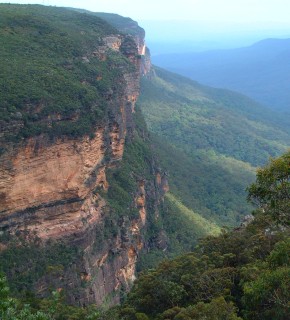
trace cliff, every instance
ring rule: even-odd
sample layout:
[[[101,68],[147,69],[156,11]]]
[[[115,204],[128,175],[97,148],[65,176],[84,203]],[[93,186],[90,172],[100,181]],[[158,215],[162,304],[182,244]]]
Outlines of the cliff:
[[[134,279],[138,255],[152,246],[147,230],[154,221],[158,220],[158,207],[167,188],[167,180],[158,167],[151,151],[149,137],[139,111],[134,108],[138,98],[140,74],[149,72],[150,62],[147,54],[145,65],[139,57],[145,52],[143,31],[132,35],[121,33],[99,18],[86,14],[64,9],[27,6],[1,5],[1,27],[4,27],[1,55],[8,58],[4,74],[6,86],[2,83],[1,101],[0,172],[0,261],[16,292],[32,291],[41,297],[47,296],[51,288],[64,292],[67,302],[83,306],[92,303],[119,303],[123,291],[128,291]],[[19,17],[13,16],[16,9]]]
[[[154,74],[154,70],[151,68],[151,64],[150,51],[145,42],[145,30],[139,26],[137,22],[128,17],[126,18],[117,14],[106,13],[102,13],[98,12],[97,13],[91,12],[81,9],[72,9],[81,12],[85,12],[103,19],[123,34],[127,34],[132,36],[134,40],[137,45],[139,55],[141,59],[141,75],[145,76],[152,73]]]

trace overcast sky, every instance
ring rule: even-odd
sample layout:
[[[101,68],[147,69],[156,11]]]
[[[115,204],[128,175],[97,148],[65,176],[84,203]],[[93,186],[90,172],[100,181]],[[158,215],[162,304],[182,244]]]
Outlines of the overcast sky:
[[[153,52],[157,54],[164,50],[169,53],[170,47],[158,48],[154,44],[183,42],[184,43],[203,42],[202,48],[198,46],[197,50],[210,50],[208,49],[246,46],[266,38],[290,38],[290,0],[32,0],[4,1],[0,2],[40,4],[82,8],[97,12],[103,12],[116,13],[136,20],[146,31],[146,38]],[[186,50],[180,44],[180,50]],[[187,50],[193,50],[191,44]],[[178,47],[174,46],[174,51]]]
[[[34,3],[47,4],[61,6],[69,6],[88,9],[93,11],[104,12],[112,12],[131,17],[136,20],[159,20],[163,19],[170,20],[174,19],[179,20],[190,20],[234,22],[252,23],[257,22],[282,22],[289,23],[290,4],[290,0],[81,0],[55,0],[23,1],[19,0],[1,1],[0,2],[21,3]]]

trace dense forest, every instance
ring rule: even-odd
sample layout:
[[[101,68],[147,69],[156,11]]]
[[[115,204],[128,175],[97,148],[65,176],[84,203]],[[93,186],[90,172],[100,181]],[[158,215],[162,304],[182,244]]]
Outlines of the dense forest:
[[[256,168],[263,165],[269,157],[278,156],[289,148],[290,130],[290,119],[280,115],[258,104],[245,96],[229,91],[207,87],[191,80],[155,67],[156,76],[149,79],[142,79],[141,96],[138,102],[144,115],[148,128],[153,134],[153,139],[156,147],[155,151],[159,156],[162,166],[168,171],[171,193],[188,208],[208,219],[213,220],[221,226],[233,226],[239,224],[242,218],[252,208],[245,200],[245,190],[247,185],[253,182]]]
[[[268,165],[258,171],[256,182],[248,187],[248,200],[259,206],[253,213],[255,220],[230,232],[223,232],[219,237],[209,237],[201,240],[193,253],[187,254],[170,261],[165,261],[156,268],[140,275],[120,312],[124,319],[148,319],[144,317],[138,317],[138,313],[144,313],[151,319],[204,319],[205,315],[209,319],[266,319],[285,320],[289,317],[289,289],[290,283],[289,254],[290,245],[289,241],[290,177],[289,167],[290,163],[290,152],[278,158],[270,161]]]
[[[15,127],[14,132],[9,134],[9,138],[14,141],[25,138],[42,134],[48,134],[51,138],[64,136],[79,137],[91,133],[94,127],[104,121],[109,111],[108,96],[113,89],[121,91],[124,84],[121,68],[132,68],[132,64],[124,56],[112,50],[106,60],[97,59],[92,53],[97,47],[102,45],[102,38],[118,31],[100,18],[86,14],[79,14],[71,10],[48,8],[44,11],[42,6],[20,6],[0,4],[1,16],[0,24],[2,44],[0,50],[0,54],[4,62],[1,67],[0,84],[1,103],[0,108],[1,125],[5,128],[6,124],[20,121],[24,123],[20,128]],[[118,86],[114,83],[118,78]]]

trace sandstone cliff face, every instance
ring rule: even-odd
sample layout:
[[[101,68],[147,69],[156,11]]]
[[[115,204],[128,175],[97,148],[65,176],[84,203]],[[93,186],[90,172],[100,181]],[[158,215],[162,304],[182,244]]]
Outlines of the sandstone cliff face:
[[[21,230],[25,228],[36,233],[41,238],[61,237],[70,233],[82,231],[81,219],[90,215],[90,219],[97,220],[98,213],[94,210],[84,210],[84,206],[88,206],[83,199],[90,198],[89,194],[96,185],[106,186],[105,168],[102,164],[105,152],[104,139],[104,129],[100,129],[92,140],[86,137],[78,141],[58,141],[52,145],[46,145],[42,138],[30,139],[26,145],[16,150],[11,154],[5,154],[1,173],[1,225],[6,224],[15,230]]]
[[[128,290],[135,278],[136,261],[140,252],[147,246],[144,235],[147,227],[148,211],[156,213],[158,205],[166,189],[160,175],[152,162],[152,179],[137,177],[137,186],[130,205],[136,208],[138,216],[128,217],[126,213],[115,217],[105,196],[110,186],[107,180],[107,171],[117,167],[122,161],[126,139],[133,139],[135,126],[134,119],[135,106],[139,93],[139,78],[141,73],[146,74],[150,67],[149,55],[141,61],[138,55],[145,53],[144,38],[135,37],[135,45],[132,45],[132,36],[112,35],[104,38],[100,47],[83,57],[84,63],[89,63],[92,56],[104,60],[110,50],[121,53],[131,61],[132,68],[123,72],[123,87],[107,93],[106,98],[111,110],[106,121],[95,129],[93,136],[85,136],[73,139],[66,137],[58,138],[52,141],[45,135],[40,135],[15,144],[9,144],[0,159],[0,234],[7,233],[11,236],[24,237],[28,242],[37,240],[38,245],[46,250],[52,243],[63,243],[67,246],[76,247],[79,253],[77,258],[60,271],[47,273],[34,281],[33,288],[39,296],[46,296],[51,287],[64,292],[69,303],[81,305],[92,303],[100,304],[106,302],[110,304],[118,303],[122,292]],[[9,246],[7,242],[1,244],[0,249],[5,251]],[[6,142],[2,135],[1,143]],[[7,130],[13,130],[11,126]]]
[[[128,53],[124,52],[132,61],[136,68],[130,73],[123,73],[125,86],[122,92],[111,92],[108,98],[110,104],[113,105],[110,120],[94,132],[94,138],[86,137],[76,139],[62,138],[52,142],[44,135],[29,139],[23,143],[17,144],[13,146],[1,156],[1,171],[0,194],[1,221],[9,226],[9,220],[13,219],[12,224],[17,225],[17,229],[24,227],[15,220],[29,210],[29,214],[39,211],[43,207],[47,208],[62,205],[66,202],[70,202],[70,206],[82,207],[81,201],[86,199],[92,190],[97,187],[107,188],[105,172],[107,165],[122,159],[127,128],[132,121],[131,114],[139,93],[139,66],[137,58],[132,59],[133,51],[137,56],[137,49],[131,47]],[[103,54],[109,49],[119,51],[122,41],[122,36],[111,36],[104,39]],[[104,157],[105,153],[110,155],[110,159],[105,162]]]
[[[139,56],[141,60],[140,69],[142,75],[144,76],[150,74],[151,71],[154,72],[151,67],[150,51],[146,45],[145,40],[145,30],[138,25],[138,23],[129,18],[125,18],[118,15],[105,13],[96,13],[96,15],[105,20],[116,28],[121,32],[125,34],[129,34],[134,40],[137,46]]]

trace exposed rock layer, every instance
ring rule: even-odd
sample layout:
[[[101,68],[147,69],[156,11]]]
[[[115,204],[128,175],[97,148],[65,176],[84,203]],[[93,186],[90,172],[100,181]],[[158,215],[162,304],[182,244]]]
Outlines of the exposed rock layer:
[[[138,254],[146,245],[143,235],[146,226],[147,214],[146,187],[155,190],[150,196],[155,195],[151,201],[156,207],[163,192],[161,177],[156,183],[150,183],[141,178],[140,182],[133,199],[140,216],[131,220],[124,214],[119,220],[110,222],[118,229],[112,238],[100,243],[100,236],[104,233],[106,221],[110,208],[102,195],[109,187],[106,177],[106,169],[117,166],[122,160],[126,136],[134,133],[134,123],[132,116],[139,92],[139,82],[140,72],[147,73],[150,59],[146,57],[146,67],[138,55],[144,53],[144,38],[135,37],[136,46],[128,45],[128,39],[120,35],[113,35],[102,40],[104,45],[91,54],[106,60],[106,51],[111,50],[122,53],[131,61],[133,68],[123,72],[124,87],[122,91],[109,92],[107,98],[111,106],[109,118],[95,130],[93,138],[87,136],[76,139],[62,138],[52,142],[44,135],[38,136],[14,145],[10,145],[0,159],[1,166],[0,177],[0,228],[11,234],[25,233],[29,239],[37,238],[44,247],[49,245],[48,241],[63,242],[71,246],[77,246],[80,252],[78,259],[60,273],[50,273],[37,280],[34,286],[38,296],[46,296],[51,286],[65,292],[68,302],[81,305],[92,303],[119,303],[120,291],[129,289],[135,277],[135,271]],[[90,53],[82,59],[86,63],[90,63]],[[2,244],[0,249],[5,251],[6,245]]]

